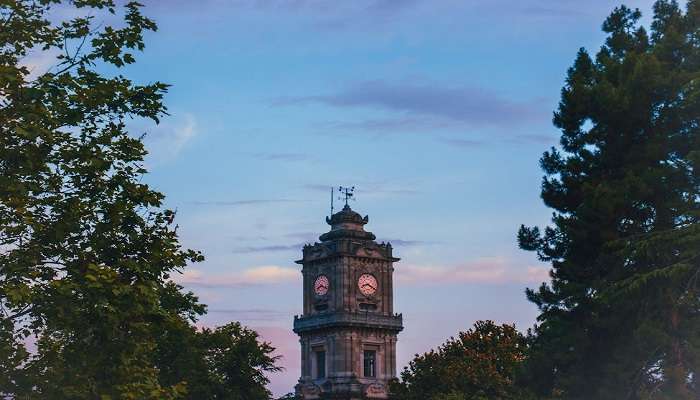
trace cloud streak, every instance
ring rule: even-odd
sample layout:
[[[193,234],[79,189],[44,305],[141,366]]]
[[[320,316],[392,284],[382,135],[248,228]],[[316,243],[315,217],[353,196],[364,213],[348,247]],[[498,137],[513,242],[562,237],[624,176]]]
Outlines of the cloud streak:
[[[190,113],[184,113],[178,116],[171,117],[163,121],[159,125],[140,128],[138,126],[130,130],[135,132],[142,131],[146,131],[145,141],[149,156],[153,159],[156,164],[176,158],[195,137],[199,133],[197,121],[194,115]],[[150,121],[142,121],[142,123],[150,124]]]
[[[452,138],[445,138],[440,140],[443,142],[453,147],[464,148],[470,148],[479,147],[484,144],[482,141],[466,139]]]
[[[300,280],[301,276],[300,272],[296,269],[272,265],[251,268],[246,270],[241,273],[215,274],[207,274],[200,270],[191,268],[186,270],[181,274],[173,277],[173,281],[184,286],[195,287],[219,288],[242,287],[260,285],[266,285],[296,282]]]
[[[293,250],[300,251],[307,242],[298,243],[289,245],[279,245],[257,246],[251,246],[238,248],[233,251],[235,253],[253,253],[266,252],[289,251]]]
[[[421,118],[406,116],[408,117],[366,119],[358,121],[339,121],[322,124],[324,130],[328,129],[336,131],[360,131],[381,134],[401,132],[417,132],[419,133],[453,128],[456,125],[454,121],[441,120],[436,118],[420,117]]]
[[[435,244],[437,242],[433,242],[414,240],[391,239],[385,238],[377,239],[377,242],[386,242],[391,243],[392,246],[407,247]]]
[[[456,125],[467,126],[510,126],[527,121],[531,121],[542,113],[533,103],[515,102],[484,88],[463,86],[443,86],[436,83],[391,82],[380,80],[356,82],[335,93],[323,95],[288,97],[275,99],[272,104],[276,106],[289,106],[316,103],[339,108],[363,107],[403,113],[409,117],[405,119],[382,121],[364,121],[355,127],[367,129],[385,129],[389,128],[404,129],[413,125],[439,126],[448,127]],[[416,115],[427,119],[416,119]],[[353,127],[352,123],[346,123],[348,127]]]
[[[53,69],[61,62],[57,57],[62,53],[57,49],[45,50],[33,49],[27,56],[19,60],[19,65],[26,67],[29,71],[28,80],[33,80],[39,76],[51,71]]]
[[[262,253],[286,251],[300,251],[305,244],[315,242],[318,236],[317,234],[308,233],[302,233],[309,236],[303,236],[300,234],[296,234],[284,235],[290,237],[299,237],[306,238],[306,241],[288,245],[249,246],[237,248],[232,252],[237,253]],[[434,242],[430,242],[414,240],[390,239],[379,239],[378,242],[390,242],[393,246],[402,247],[408,247],[435,244]]]
[[[492,18],[494,14],[498,15],[532,19],[537,18],[579,18],[592,15],[591,9],[598,4],[583,8],[574,1],[560,1],[553,4],[547,0],[532,0],[520,3],[509,0],[494,0],[486,2],[476,0],[448,1],[439,2],[423,0],[359,0],[348,2],[331,2],[319,0],[202,0],[195,2],[185,0],[171,0],[165,3],[154,1],[148,2],[149,9],[159,14],[165,13],[170,14],[198,13],[212,16],[237,14],[246,17],[264,16],[302,22],[313,30],[334,31],[366,30],[370,28],[374,30],[385,30],[399,23],[414,24],[421,18],[439,19],[443,23],[468,16],[470,21]],[[604,1],[597,7],[610,7]]]
[[[241,309],[219,308],[210,308],[206,311],[210,313],[225,314],[230,318],[228,319],[247,321],[272,321],[287,320],[292,313],[283,311],[268,309]]]
[[[408,285],[457,284],[505,284],[512,283],[535,284],[549,280],[549,269],[544,266],[522,266],[503,257],[492,257],[490,258],[481,258],[474,261],[455,266],[411,265],[401,265],[396,268],[396,278],[397,282]]]
[[[413,195],[419,193],[420,191],[414,188],[400,188],[393,186],[393,184],[385,182],[370,182],[368,181],[364,182],[360,181],[355,186],[364,193],[371,195]],[[319,192],[324,192],[328,193],[332,187],[337,189],[337,186],[333,186],[321,184],[307,184],[303,186],[303,188],[310,191]]]
[[[194,201],[188,202],[188,204],[206,206],[241,206],[258,205],[262,205],[280,203],[295,203],[302,202],[305,200],[285,199],[250,199],[246,200],[220,201]]]
[[[308,154],[296,153],[258,153],[253,155],[256,158],[265,161],[272,161],[293,162],[310,161],[314,159]]]

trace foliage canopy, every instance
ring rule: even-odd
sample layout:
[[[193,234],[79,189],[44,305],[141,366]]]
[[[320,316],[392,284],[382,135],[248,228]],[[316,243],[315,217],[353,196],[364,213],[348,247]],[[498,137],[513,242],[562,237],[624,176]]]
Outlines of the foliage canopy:
[[[568,74],[554,122],[561,131],[561,145],[543,154],[541,166],[545,173],[541,194],[545,204],[555,210],[551,226],[544,229],[521,227],[518,236],[520,246],[552,264],[552,282],[527,292],[527,297],[541,309],[528,367],[531,381],[541,396],[561,396],[567,399],[697,399],[700,394],[700,283],[700,92],[700,1],[690,0],[684,12],[675,1],[657,0],[650,32],[639,25],[640,12],[623,6],[615,9],[602,26],[608,38],[593,60],[582,48]]]
[[[141,5],[133,1],[117,7],[112,0],[13,0],[0,2],[0,397],[69,399],[155,399],[198,398],[204,390],[211,399],[268,399],[264,371],[277,371],[269,344],[259,342],[257,334],[234,323],[215,329],[196,330],[191,325],[206,309],[195,297],[170,280],[170,275],[203,258],[199,252],[181,248],[173,221],[175,213],[162,207],[164,196],[143,183],[145,149],[140,138],[129,134],[126,121],[136,118],[158,122],[167,112],[162,100],[168,86],[164,83],[136,84],[123,75],[123,67],[135,62],[135,53],[144,49],[144,32],[156,30],[156,24],[141,13]],[[46,72],[29,63],[47,57],[56,61]]]
[[[457,338],[451,338],[437,348],[414,358],[401,374],[402,381],[391,384],[391,391],[397,400],[487,400],[526,399],[525,393],[515,383],[515,378],[525,358],[527,347],[526,338],[511,325],[497,325],[490,321],[477,321],[472,329],[465,332],[460,332]]]

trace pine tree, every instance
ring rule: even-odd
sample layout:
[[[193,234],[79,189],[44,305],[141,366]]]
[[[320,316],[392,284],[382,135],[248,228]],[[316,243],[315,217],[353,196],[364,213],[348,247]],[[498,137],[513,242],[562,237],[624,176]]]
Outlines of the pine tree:
[[[568,74],[553,124],[562,131],[560,146],[544,153],[541,162],[544,176],[541,195],[545,204],[553,209],[553,225],[544,229],[521,227],[517,238],[522,249],[536,251],[541,260],[552,262],[551,283],[526,292],[528,297],[540,310],[527,369],[530,382],[540,395],[570,399],[699,399],[700,391],[700,0],[690,0],[684,12],[675,1],[656,1],[650,32],[639,25],[640,12],[623,6],[615,9],[602,26],[608,37],[594,59],[582,48]]]

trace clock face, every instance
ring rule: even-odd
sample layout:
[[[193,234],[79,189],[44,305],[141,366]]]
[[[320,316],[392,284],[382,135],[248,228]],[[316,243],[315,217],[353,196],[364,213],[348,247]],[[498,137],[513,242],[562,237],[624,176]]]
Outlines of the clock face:
[[[328,277],[324,275],[319,275],[321,276],[318,276],[314,284],[314,291],[317,295],[322,296],[326,294],[328,292],[329,288],[329,281]]]
[[[366,296],[372,295],[377,291],[378,285],[377,279],[373,275],[369,274],[362,274],[358,280],[358,285],[360,292]]]

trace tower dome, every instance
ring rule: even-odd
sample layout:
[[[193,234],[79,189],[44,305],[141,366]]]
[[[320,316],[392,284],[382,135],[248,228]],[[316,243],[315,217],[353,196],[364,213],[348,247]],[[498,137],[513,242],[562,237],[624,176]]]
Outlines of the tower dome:
[[[364,225],[368,223],[368,216],[363,217],[358,213],[354,211],[346,204],[342,210],[334,214],[330,217],[326,217],[326,221],[331,227],[331,231],[323,234],[318,238],[323,242],[325,242],[341,238],[357,239],[364,240],[375,240],[376,236],[372,233],[364,230]]]

